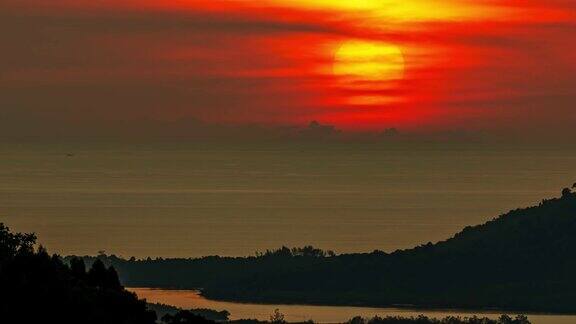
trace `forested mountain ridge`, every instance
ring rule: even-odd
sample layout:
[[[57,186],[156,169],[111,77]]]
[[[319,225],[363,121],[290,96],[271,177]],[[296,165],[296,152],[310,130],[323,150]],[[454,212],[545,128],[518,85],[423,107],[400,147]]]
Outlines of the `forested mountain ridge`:
[[[372,305],[376,306],[407,305],[430,307],[494,308],[529,311],[576,312],[576,204],[576,194],[566,188],[560,198],[545,200],[537,206],[511,211],[485,224],[466,228],[448,240],[434,244],[430,243],[411,249],[388,253],[377,251],[371,253],[334,255],[309,247],[301,249],[282,248],[252,257],[234,258],[216,256],[194,259],[125,260],[112,256],[99,256],[101,260],[116,267],[124,284],[130,286],[184,288],[202,288],[205,295],[213,298],[246,301],[265,302]],[[90,263],[94,258],[85,258]]]

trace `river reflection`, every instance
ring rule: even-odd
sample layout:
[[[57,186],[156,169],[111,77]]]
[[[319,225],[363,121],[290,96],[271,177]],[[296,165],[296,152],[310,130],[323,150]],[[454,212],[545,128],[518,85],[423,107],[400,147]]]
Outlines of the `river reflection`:
[[[383,316],[416,316],[421,314],[431,317],[441,318],[447,316],[459,316],[463,317],[477,315],[483,317],[497,318],[501,313],[440,310],[422,310],[390,308],[357,307],[341,306],[282,305],[276,304],[266,305],[215,301],[204,298],[197,291],[185,290],[170,290],[143,288],[128,288],[140,297],[151,303],[159,303],[184,308],[207,308],[217,310],[228,310],[231,314],[231,319],[251,319],[268,320],[271,313],[277,308],[285,315],[286,320],[290,322],[312,320],[319,323],[342,323],[355,316],[372,317],[376,315]],[[576,324],[576,316],[570,315],[546,315],[539,314],[528,316],[533,324]]]

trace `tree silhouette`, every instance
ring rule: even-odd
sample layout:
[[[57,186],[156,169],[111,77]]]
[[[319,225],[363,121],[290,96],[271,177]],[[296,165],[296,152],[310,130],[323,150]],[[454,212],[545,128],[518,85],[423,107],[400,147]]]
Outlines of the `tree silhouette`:
[[[33,234],[23,234],[19,233],[15,234],[11,233],[7,227],[4,224],[0,223],[0,262],[14,258],[17,254],[23,254],[32,253],[34,245],[36,241],[36,236]]]
[[[144,301],[138,300],[136,296],[122,288],[116,270],[112,267],[106,268],[102,262],[95,262],[87,274],[84,260],[76,258],[70,260],[70,265],[65,264],[59,256],[55,255],[50,256],[45,248],[41,247],[34,249],[36,238],[33,234],[12,234],[7,227],[0,223],[0,311],[2,323],[16,323],[103,324],[155,324],[156,314],[148,310]]]
[[[165,315],[162,319],[163,322],[167,324],[214,324],[217,322],[210,320],[208,320],[201,316],[197,315],[190,311],[186,310],[183,310],[173,315],[169,314]]]
[[[475,316],[462,318],[455,316],[449,316],[442,319],[430,318],[423,315],[415,317],[405,317],[395,316],[381,317],[377,316],[370,319],[365,319],[361,317],[355,317],[348,321],[347,324],[530,324],[530,322],[526,316],[520,315],[513,319],[513,318],[507,315],[503,315],[498,319],[480,318]]]
[[[283,314],[278,310],[280,309],[275,309],[273,313],[270,316],[270,322],[276,324],[282,324],[286,323],[284,314]]]

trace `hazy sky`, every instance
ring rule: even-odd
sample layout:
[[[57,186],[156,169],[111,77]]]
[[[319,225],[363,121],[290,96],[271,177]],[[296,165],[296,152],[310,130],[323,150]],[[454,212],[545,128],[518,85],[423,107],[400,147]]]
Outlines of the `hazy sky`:
[[[576,6],[572,0],[365,0],[361,1],[327,0],[113,0],[3,0],[0,4],[0,136],[59,135],[73,136],[118,134],[203,135],[216,133],[237,134],[257,125],[270,128],[289,125],[303,125],[314,119],[347,131],[372,131],[395,127],[410,132],[464,130],[535,136],[574,136],[576,86]]]

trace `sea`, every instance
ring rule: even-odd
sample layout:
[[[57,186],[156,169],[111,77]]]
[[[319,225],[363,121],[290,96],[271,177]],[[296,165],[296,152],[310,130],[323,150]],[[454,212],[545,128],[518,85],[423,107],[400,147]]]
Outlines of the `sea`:
[[[392,251],[447,239],[467,226],[484,223],[512,209],[538,204],[542,199],[559,196],[562,188],[571,186],[576,180],[576,150],[564,148],[520,148],[470,144],[452,145],[431,144],[285,143],[215,143],[189,142],[131,143],[100,142],[58,143],[0,143],[0,220],[15,231],[36,233],[40,242],[52,252],[67,255],[113,254],[124,257],[194,257],[210,255],[244,256],[283,246],[292,247],[310,245],[338,253]]]

